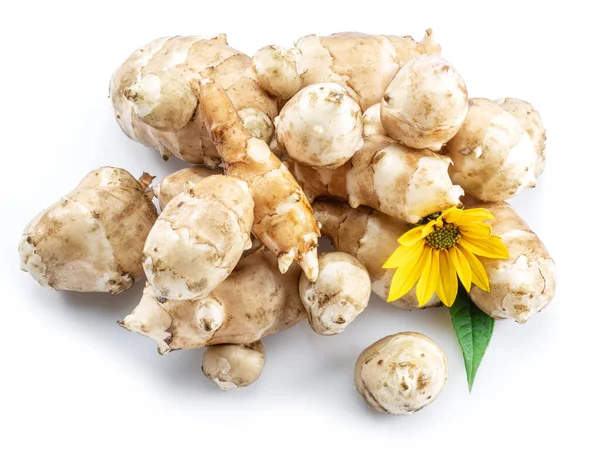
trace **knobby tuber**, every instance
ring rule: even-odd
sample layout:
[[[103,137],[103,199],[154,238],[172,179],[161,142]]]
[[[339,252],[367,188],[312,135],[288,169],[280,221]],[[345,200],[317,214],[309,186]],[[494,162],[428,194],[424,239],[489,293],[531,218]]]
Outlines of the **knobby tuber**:
[[[258,379],[264,367],[265,361],[265,351],[263,343],[260,341],[248,344],[228,344],[216,345],[207,347],[203,359],[202,370],[206,377],[212,380],[220,388],[225,391],[250,385]]]
[[[194,185],[203,179],[212,175],[222,174],[222,170],[218,169],[212,169],[202,166],[194,166],[182,169],[163,178],[161,182],[153,186],[154,195],[158,200],[162,211],[170,201],[176,196],[185,191],[189,191]]]

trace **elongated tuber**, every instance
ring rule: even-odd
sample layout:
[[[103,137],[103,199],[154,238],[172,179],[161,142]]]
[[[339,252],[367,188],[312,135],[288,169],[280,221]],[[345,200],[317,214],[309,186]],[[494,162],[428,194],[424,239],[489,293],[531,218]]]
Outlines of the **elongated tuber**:
[[[365,144],[353,157],[349,162],[334,170],[314,169],[296,162],[290,162],[290,169],[303,188],[306,195],[312,200],[320,196],[336,196],[344,199],[354,208],[364,204],[390,215],[412,223],[418,222],[421,218],[454,205],[460,205],[460,198],[464,193],[459,186],[453,185],[448,174],[448,167],[451,163],[448,158],[426,150],[418,151],[409,149],[384,136],[371,136],[365,140]]]
[[[156,39],[134,52],[114,73],[110,86],[110,95],[116,118],[121,128],[130,138],[159,151],[165,159],[173,155],[187,162],[215,166],[220,162],[218,154],[207,133],[197,99],[189,85],[190,81],[199,77],[200,72],[206,71],[222,85],[231,99],[236,109],[252,108],[265,114],[272,121],[278,112],[276,102],[259,86],[249,57],[227,45],[225,35],[220,35],[211,39],[189,36],[168,37]]]
[[[319,254],[319,276],[314,283],[310,282],[303,273],[300,279],[299,290],[301,299],[307,312],[309,323],[315,332],[322,335],[332,335],[340,333],[368,306],[371,290],[371,282],[368,272],[362,264],[351,255],[341,252]]]
[[[126,316],[120,324],[125,328],[151,338],[157,343],[159,353],[163,354],[173,350],[200,348],[209,345],[229,343],[246,344],[255,342],[270,334],[286,329],[306,318],[306,313],[299,296],[298,286],[301,270],[293,264],[287,274],[279,273],[276,259],[269,251],[259,250],[241,260],[226,280],[214,289],[207,297],[194,300],[166,300],[157,298],[152,288],[147,284],[140,302],[130,315]]]
[[[143,276],[142,264],[142,251],[145,240],[157,217],[157,211],[145,193],[146,188],[125,170],[111,167],[103,167],[89,173],[73,191],[35,217],[24,230],[19,247],[22,270],[28,271],[39,284],[58,290],[66,290],[84,292],[106,292],[116,294],[130,288],[135,281]]]
[[[447,361],[444,352],[434,341],[422,334],[413,332],[404,332],[385,337],[367,348],[360,355],[355,366],[355,380],[356,388],[370,406],[377,411],[397,415],[406,415],[411,414],[432,403],[442,391],[447,378]]]
[[[309,279],[314,281],[318,275],[317,242],[320,233],[309,203],[301,188],[287,168],[271,151],[265,142],[251,136],[241,123],[233,105],[225,93],[214,80],[205,78],[192,85],[200,100],[207,127],[225,164],[226,174],[248,182],[255,206],[253,234],[270,250],[277,256],[281,273],[285,272],[295,259]]]
[[[203,359],[202,370],[206,377],[210,379],[220,388],[225,391],[250,385],[258,379],[264,367],[265,361],[265,352],[263,343],[260,341],[248,344],[228,344],[216,345],[207,347]]]
[[[381,122],[388,135],[409,147],[437,151],[456,134],[465,119],[468,109],[468,96],[464,80],[449,62],[435,54],[426,54],[414,58],[404,65],[393,78],[386,90],[381,102]]]
[[[165,177],[159,184],[153,186],[154,195],[158,200],[162,211],[170,201],[176,196],[185,191],[189,191],[194,185],[203,179],[212,175],[217,175],[223,172],[219,169],[212,169],[202,166],[194,166],[182,169]]]
[[[382,266],[387,258],[398,246],[397,239],[413,226],[404,222],[367,207],[360,207],[353,209],[346,204],[323,202],[315,202],[313,206],[316,219],[322,226],[322,232],[324,236],[330,239],[336,250],[353,255],[367,270],[371,278],[372,291],[383,300],[387,301],[394,270],[390,269],[383,269]],[[408,310],[430,307],[440,305],[440,301],[435,294],[424,306],[419,307],[414,287],[410,292],[397,300],[389,302],[393,306]]]
[[[544,172],[546,159],[545,148],[546,131],[543,125],[542,119],[540,115],[531,104],[525,101],[514,98],[504,98],[494,101],[497,103],[511,114],[523,127],[528,133],[537,153],[537,157],[535,169],[535,176],[536,178]]]
[[[227,176],[215,175],[203,179],[189,190],[173,198],[164,209],[147,237],[143,253],[143,264],[145,273],[157,296],[163,299],[188,300],[206,296],[231,273],[241,256],[244,250],[251,247],[250,231],[253,221],[254,204],[247,184],[240,180]]]
[[[495,318],[511,318],[522,324],[533,315],[545,308],[554,297],[556,285],[556,276],[555,265],[546,248],[542,242],[510,205],[504,202],[492,203],[484,203],[472,201],[469,206],[486,208],[496,217],[490,222],[494,234],[501,237],[510,254],[509,259],[496,259],[480,258],[489,278],[490,288],[489,293],[475,287],[471,288],[470,296],[474,303],[485,312]]]
[[[313,167],[336,168],[348,161],[363,144],[362,135],[363,129],[361,107],[351,98],[343,87],[334,83],[321,83],[311,85],[301,90],[285,104],[275,121],[276,127],[277,141],[294,160]]]
[[[537,155],[533,144],[528,134],[519,121],[496,103],[486,99],[476,98],[471,100],[468,115],[459,132],[448,142],[446,150],[453,163],[449,171],[453,182],[459,185],[470,195],[482,200],[494,202],[503,201],[519,193],[526,188],[535,187],[535,170]]]

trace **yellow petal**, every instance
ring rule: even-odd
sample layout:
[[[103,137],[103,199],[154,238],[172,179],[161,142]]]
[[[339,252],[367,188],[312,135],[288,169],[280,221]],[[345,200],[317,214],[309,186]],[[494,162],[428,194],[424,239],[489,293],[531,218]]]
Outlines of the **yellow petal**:
[[[440,275],[437,287],[436,292],[441,301],[447,306],[450,307],[455,301],[458,289],[458,283],[457,274],[450,258],[450,254],[448,250],[442,250],[440,253]]]
[[[489,292],[489,282],[486,271],[480,261],[469,251],[462,246],[463,245],[458,245],[458,249],[462,252],[469,264],[472,274],[472,282],[479,287],[485,291]]]
[[[437,249],[428,248],[427,259],[421,276],[417,285],[416,292],[417,298],[420,306],[424,306],[436,290],[439,279],[439,250]]]
[[[459,219],[452,222],[460,226],[468,224],[477,223],[484,221],[489,220],[496,218],[488,210],[481,208],[470,209],[462,210]]]
[[[410,246],[416,243],[420,240],[424,238],[433,231],[433,225],[431,222],[424,226],[418,226],[409,230],[401,236],[398,240],[399,244],[406,246]]]
[[[494,236],[486,240],[473,237],[466,233],[459,239],[458,243],[471,252],[476,255],[491,258],[499,258],[503,259],[509,257],[508,250],[499,237]]]
[[[469,292],[471,287],[471,282],[472,274],[471,269],[467,260],[463,254],[459,249],[455,247],[448,250],[450,257],[452,263],[465,289]]]
[[[414,261],[408,262],[402,267],[397,269],[393,276],[387,301],[390,302],[399,298],[406,294],[414,285],[422,274],[425,264],[431,249],[430,248],[426,248],[421,255],[414,258]]]
[[[460,234],[467,234],[471,237],[483,239],[490,239],[492,235],[492,228],[489,224],[483,223],[464,225],[459,228]]]
[[[424,240],[413,245],[407,247],[402,245],[397,248],[387,260],[383,265],[382,268],[388,269],[389,268],[397,268],[402,267],[408,262],[415,260],[415,256],[419,256],[422,252],[425,245]]]
[[[455,219],[459,219],[463,210],[460,209],[455,206],[453,206],[443,211],[439,218],[440,219],[441,219],[447,223],[453,223]]]

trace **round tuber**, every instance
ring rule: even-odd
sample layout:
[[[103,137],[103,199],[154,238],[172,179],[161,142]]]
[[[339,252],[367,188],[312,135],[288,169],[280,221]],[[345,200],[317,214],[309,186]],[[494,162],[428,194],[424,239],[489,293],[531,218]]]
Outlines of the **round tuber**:
[[[206,377],[214,382],[220,389],[225,391],[233,389],[247,386],[255,382],[260,376],[264,367],[265,361],[265,352],[263,343],[260,340],[250,344],[226,344],[210,346],[206,348],[203,359],[202,370]]]
[[[300,90],[302,83],[302,74],[303,72],[301,51],[296,48],[286,48],[270,45],[259,49],[255,54],[252,61],[252,65],[257,77],[258,82],[263,89],[274,97],[285,100],[289,99]]]

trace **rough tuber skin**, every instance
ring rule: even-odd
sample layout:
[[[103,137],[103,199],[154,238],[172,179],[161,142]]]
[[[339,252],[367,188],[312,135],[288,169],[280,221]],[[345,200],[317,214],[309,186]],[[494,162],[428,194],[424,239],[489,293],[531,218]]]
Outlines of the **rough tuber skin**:
[[[173,198],[161,213],[146,240],[143,252],[143,264],[145,273],[157,296],[163,299],[185,300],[205,297],[233,271],[244,250],[251,247],[250,231],[254,219],[253,215],[254,205],[248,186],[245,182],[231,177],[220,175],[214,175],[203,179],[189,190]]]
[[[368,305],[371,292],[371,282],[368,272],[362,264],[351,255],[341,252],[331,252],[319,254],[319,276],[314,283],[309,281],[303,273],[300,279],[299,287],[300,297],[306,310],[309,322],[314,331],[321,335],[334,335],[342,332]]]
[[[309,203],[300,186],[288,169],[272,152],[265,142],[251,136],[241,123],[233,105],[225,93],[213,79],[204,78],[192,85],[200,101],[208,130],[212,137],[224,162],[227,175],[238,178],[248,183],[255,205],[253,233],[265,246],[277,256],[281,272],[285,273],[295,259],[309,279],[314,281],[318,273],[317,244],[320,233]]]
[[[154,195],[158,200],[162,211],[170,201],[176,196],[191,189],[194,185],[203,179],[212,175],[217,175],[222,174],[222,169],[212,169],[202,166],[194,166],[182,169],[165,177],[159,184],[153,186]]]
[[[536,178],[544,172],[546,159],[545,148],[546,131],[540,115],[531,104],[525,101],[514,98],[504,98],[494,101],[511,114],[520,123],[530,136],[537,153],[537,159],[535,169],[535,176]]]
[[[428,215],[455,205],[461,205],[460,198],[464,193],[460,186],[453,185],[448,174],[448,167],[451,162],[448,158],[425,150],[418,151],[407,148],[384,136],[371,136],[366,139],[363,147],[357,151],[349,162],[334,170],[315,169],[290,160],[290,169],[311,201],[320,196],[337,196],[347,201],[354,208],[364,204],[392,216],[413,223]]]
[[[364,206],[353,209],[346,204],[325,202],[315,202],[313,206],[316,219],[322,226],[321,230],[324,236],[330,240],[337,251],[347,253],[356,258],[367,270],[371,278],[371,287],[373,292],[383,300],[387,301],[394,270],[381,268],[387,258],[398,246],[397,239],[409,229],[411,225],[370,208]],[[388,303],[401,309],[410,310],[439,306],[441,302],[435,293],[425,306],[419,307],[414,287],[410,292],[401,298]]]
[[[488,223],[492,225],[494,235],[500,236],[510,253],[509,259],[498,259],[480,258],[488,276],[490,284],[490,293],[483,291],[477,287],[472,287],[470,295],[474,303],[493,318],[510,318],[520,323],[525,323],[531,316],[544,309],[554,297],[556,282],[555,264],[542,242],[510,205],[504,202],[486,203],[471,200],[468,207],[481,207],[487,209],[496,217]]]
[[[166,159],[173,155],[187,162],[215,167],[220,161],[218,154],[206,130],[197,99],[190,88],[189,82],[199,77],[200,72],[206,71],[223,86],[237,110],[252,108],[263,113],[272,121],[277,114],[277,102],[258,85],[250,57],[228,46],[225,35],[220,35],[211,39],[189,36],[164,37],[154,40],[136,51],[115,71],[110,83],[110,96],[118,124],[130,138],[157,150]]]
[[[135,281],[143,276],[142,264],[142,251],[145,240],[157,217],[157,211],[145,193],[146,188],[125,170],[111,167],[103,167],[89,173],[73,191],[35,217],[25,228],[19,246],[22,270],[28,271],[39,284],[53,289],[86,292],[105,292],[117,294],[131,287]]]
[[[301,51],[296,48],[286,48],[270,45],[262,48],[257,51],[253,58],[252,65],[260,85],[264,90],[276,98],[286,100],[290,98],[300,90],[302,83],[302,76],[303,72]]]
[[[279,272],[275,256],[264,250],[258,250],[241,260],[227,279],[213,290],[207,297],[194,300],[159,300],[150,286],[146,286],[142,299],[132,313],[124,318],[120,325],[127,329],[148,337],[157,342],[159,354],[163,354],[173,350],[202,348],[209,345],[229,343],[246,344],[255,342],[270,334],[289,328],[307,317],[299,296],[298,287],[301,269],[293,264],[285,275]]]
[[[524,190],[535,186],[535,170],[537,154],[529,135],[517,119],[493,101],[481,98],[470,99],[469,112],[460,130],[448,143],[445,150],[454,163],[449,170],[453,182],[461,186],[466,193],[481,200],[493,202],[503,201],[512,197]]]
[[[206,348],[203,359],[202,370],[206,377],[214,382],[220,389],[225,391],[233,389],[247,386],[255,382],[261,375],[266,360],[264,346],[261,341],[248,344],[226,344],[210,346]]]
[[[401,68],[389,84],[381,101],[381,122],[384,129],[390,137],[411,148],[437,151],[456,134],[466,117],[468,109],[468,96],[464,80],[451,64],[437,54],[426,54],[413,58]]]
[[[385,337],[367,348],[360,355],[355,366],[355,383],[358,391],[369,405],[377,411],[395,415],[409,415],[432,403],[442,391],[447,378],[447,361],[444,352],[434,341],[422,334],[413,332],[405,332]]]
[[[311,85],[301,90],[288,101],[282,109],[275,121],[278,144],[296,161],[317,168],[336,168],[348,161],[363,144],[362,134],[363,130],[362,115],[359,105],[351,98],[343,87],[334,83],[321,83]]]

